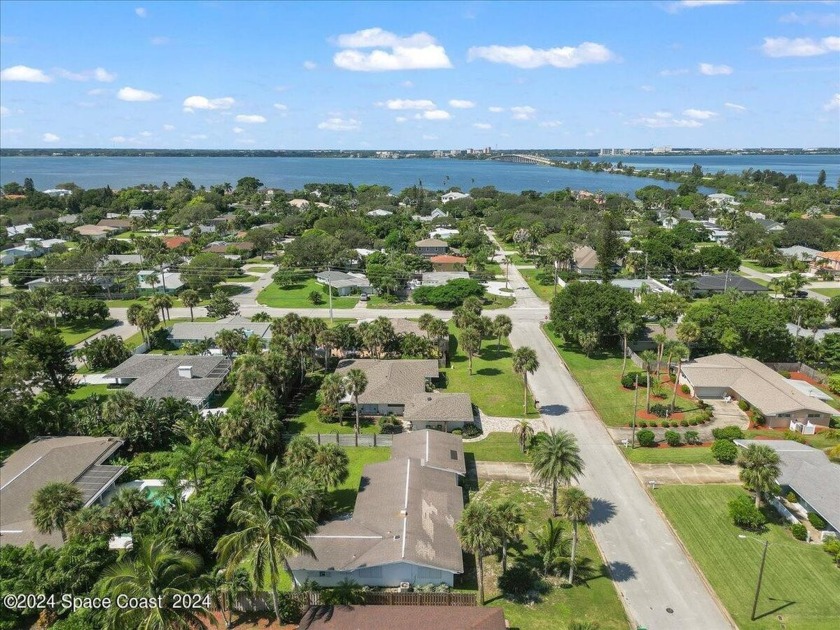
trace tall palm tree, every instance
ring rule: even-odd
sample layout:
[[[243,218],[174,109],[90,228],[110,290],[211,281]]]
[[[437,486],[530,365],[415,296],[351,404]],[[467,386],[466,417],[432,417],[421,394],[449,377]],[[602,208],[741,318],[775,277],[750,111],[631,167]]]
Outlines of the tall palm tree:
[[[525,521],[522,509],[514,502],[510,500],[504,500],[494,506],[497,516],[499,528],[499,537],[501,542],[502,560],[501,558],[502,570],[502,574],[506,573],[507,567],[508,547],[510,543],[518,541],[522,533],[522,528]]]
[[[124,532],[132,530],[138,518],[145,512],[152,508],[152,504],[146,494],[138,488],[122,488],[111,500],[106,509],[109,516],[116,526],[118,531]]]
[[[560,498],[560,513],[573,524],[573,533],[568,580],[570,584],[573,584],[576,551],[578,540],[578,523],[586,520],[591,512],[591,501],[584,491],[576,487],[570,487],[565,489]]]
[[[518,440],[521,452],[524,453],[528,445],[531,443],[534,436],[534,432],[533,428],[528,420],[522,419],[513,427],[512,431],[516,436]]]
[[[534,373],[539,367],[539,363],[535,350],[527,346],[519,347],[514,353],[513,358],[513,369],[515,373],[522,375],[524,380],[523,403],[523,410],[527,414],[527,402],[528,386],[527,381],[529,373]]]
[[[339,333],[335,329],[329,328],[318,333],[317,342],[323,349],[324,353],[324,367],[325,371],[329,371],[329,362],[333,349],[340,347],[341,343],[341,338]]]
[[[234,353],[240,352],[244,350],[246,339],[244,333],[240,330],[223,329],[218,332],[214,338],[214,343],[222,352],[226,356],[231,359]]]
[[[441,354],[441,348],[444,347],[443,342],[449,338],[449,329],[447,324],[444,320],[437,318],[433,318],[433,321],[430,323],[426,332],[435,343],[438,351],[438,358]]]
[[[80,490],[72,484],[61,482],[54,482],[45,485],[35,492],[29,508],[35,525],[38,531],[43,534],[51,534],[54,529],[58,529],[63,542],[66,538],[66,526],[71,517],[83,507],[82,494]]]
[[[543,527],[537,531],[529,530],[529,535],[533,541],[536,549],[540,557],[544,575],[549,575],[553,573],[559,564],[564,554],[564,542],[562,534],[562,526],[560,522],[553,519],[547,519]]]
[[[624,377],[626,369],[628,342],[629,338],[635,333],[636,327],[635,323],[629,320],[624,320],[618,323],[618,330],[621,335],[623,344],[623,352],[622,371],[621,376]]]
[[[697,323],[689,320],[684,320],[677,326],[676,333],[677,339],[688,346],[697,342],[701,335],[701,328]]]
[[[481,342],[481,333],[475,328],[471,327],[463,330],[460,337],[461,346],[468,356],[468,364],[469,374],[472,375],[473,359],[474,355],[479,351]]]
[[[463,511],[460,519],[455,526],[459,539],[464,550],[475,555],[477,567],[477,576],[479,596],[479,604],[484,606],[484,590],[483,581],[484,573],[483,560],[484,556],[494,551],[500,545],[498,515],[491,505],[479,501],[470,502]]]
[[[360,430],[360,415],[359,396],[363,394],[367,388],[368,382],[366,374],[361,370],[357,368],[351,368],[344,377],[345,392],[353,398],[355,406],[355,431],[358,436]]]
[[[319,447],[314,455],[309,473],[315,481],[324,492],[336,487],[348,479],[349,473],[349,458],[345,450],[336,444],[330,443]]]
[[[318,392],[321,403],[325,408],[331,410],[340,420],[340,402],[345,393],[345,383],[340,374],[332,373],[324,377]]]
[[[151,332],[160,322],[156,310],[149,307],[143,307],[137,315],[136,324],[140,329],[145,342],[151,346]]]
[[[512,321],[507,315],[501,314],[496,316],[493,322],[493,331],[497,338],[497,349],[501,349],[501,338],[509,336],[512,330]]]
[[[576,439],[572,434],[566,431],[552,428],[549,433],[541,432],[536,435],[531,453],[533,474],[543,483],[551,486],[552,496],[552,513],[555,518],[558,514],[557,491],[558,484],[568,485],[573,480],[583,473],[584,465]]]
[[[180,475],[187,476],[192,483],[197,496],[199,494],[203,479],[208,476],[210,470],[221,458],[221,453],[211,440],[192,440],[188,445],[179,444],[175,448],[173,454],[173,462]]]
[[[115,606],[110,608],[106,616],[106,628],[120,629],[125,628],[141,628],[145,630],[190,630],[207,627],[205,621],[210,612],[205,607],[177,608],[172,606],[173,598],[195,592],[203,585],[200,576],[202,565],[201,557],[194,553],[175,549],[165,540],[146,537],[131,554],[124,557],[114,565],[104,570],[98,587],[102,594],[109,597],[123,596],[150,599],[162,597],[167,606],[151,608],[124,608]]]
[[[752,444],[747,449],[740,452],[737,463],[741,470],[739,474],[740,478],[746,487],[755,493],[755,507],[759,509],[762,494],[771,492],[778,487],[776,480],[781,474],[779,454],[768,446]]]
[[[690,352],[688,346],[681,342],[674,342],[670,349],[671,357],[677,359],[677,366],[674,378],[673,387],[673,393],[671,405],[671,413],[673,413],[675,408],[677,389],[681,373],[682,362],[690,357]]]
[[[198,306],[200,302],[200,296],[198,292],[192,289],[187,289],[180,294],[180,298],[185,307],[190,308],[190,320],[194,322],[194,315],[193,311],[194,307]]]
[[[668,339],[665,333],[654,333],[651,338],[657,344],[656,357],[656,367],[657,377],[659,377],[663,357],[664,347]]]
[[[233,365],[231,375],[234,380],[236,390],[243,398],[257,389],[265,385],[268,379],[264,370],[265,364],[262,355],[249,354],[239,355]]]
[[[237,568],[245,568],[255,586],[259,588],[270,587],[276,619],[282,624],[278,595],[278,578],[283,567],[291,575],[288,558],[302,553],[315,556],[305,536],[316,532],[317,524],[310,513],[303,507],[300,496],[278,482],[278,464],[276,460],[270,465],[262,460],[254,477],[245,479],[240,497],[233,505],[228,520],[237,526],[237,530],[220,538],[215,548],[221,562],[227,566],[228,575],[232,575]]]
[[[646,374],[646,411],[650,413],[650,397],[652,365],[657,359],[657,355],[651,350],[646,350],[641,353],[640,357],[643,362]]]

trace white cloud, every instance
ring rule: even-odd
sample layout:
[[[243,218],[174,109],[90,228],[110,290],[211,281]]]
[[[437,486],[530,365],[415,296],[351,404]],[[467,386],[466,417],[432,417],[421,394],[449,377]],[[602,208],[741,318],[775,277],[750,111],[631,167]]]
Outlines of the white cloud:
[[[136,8],[135,9],[135,14],[140,17],[143,18],[147,17],[148,13],[146,8],[142,7],[138,7]]]
[[[37,83],[48,83],[52,81],[52,77],[47,76],[41,69],[33,68],[23,65],[18,65],[3,69],[0,73],[0,81],[30,82]]]
[[[840,37],[827,37],[817,40],[810,38],[794,38],[780,37],[774,38],[764,37],[764,43],[761,47],[763,53],[770,57],[803,57],[816,56],[840,51]]]
[[[708,63],[699,63],[698,69],[700,73],[707,76],[726,75],[730,75],[733,73],[733,69],[727,65],[716,65]]]
[[[717,113],[709,110],[702,110],[690,108],[691,109],[686,109],[682,112],[683,116],[693,119],[698,120],[709,120],[717,116]]]
[[[173,125],[169,124],[165,124],[164,123],[163,128],[165,131],[172,131],[176,129],[177,128]]]
[[[827,103],[823,107],[824,110],[829,111],[836,110],[840,109],[840,93],[835,93]]]
[[[110,138],[111,142],[120,144],[123,143],[127,142],[128,139],[124,136],[118,135],[119,136],[114,136]]]
[[[112,82],[116,79],[116,75],[109,72],[101,67],[80,72],[74,72],[60,68],[55,69],[55,73],[65,79],[76,81],[86,81],[95,80],[101,82]]]
[[[281,103],[274,103],[273,106],[276,109],[280,111],[286,111],[289,109],[288,108],[285,104]]]
[[[496,106],[492,106],[487,109],[492,113],[500,113],[504,112],[504,108],[502,107]]]
[[[436,109],[432,110],[425,111],[421,114],[417,114],[415,118],[422,118],[428,120],[447,120],[451,118],[451,116],[448,111],[443,110]]]
[[[748,111],[746,107],[738,104],[727,102],[723,105],[728,108],[737,111],[741,112]]]
[[[156,46],[160,46],[168,44],[171,40],[167,37],[163,36],[155,36],[150,39],[151,44]]]
[[[531,119],[536,112],[536,109],[530,106],[514,106],[509,109],[513,115],[513,119],[518,120],[527,120]]]
[[[659,72],[659,75],[664,77],[684,75],[689,73],[690,70],[686,68],[679,68],[677,69],[666,69]]]
[[[699,120],[686,118],[676,119],[670,112],[660,111],[655,112],[653,116],[643,116],[629,121],[629,124],[636,126],[642,126],[650,128],[696,128],[704,125]]]
[[[4,117],[10,115],[10,109],[5,106],[0,106],[0,116]]]
[[[43,142],[47,142],[51,143],[60,141],[60,137],[58,135],[51,133],[48,132],[43,134],[42,139]]]
[[[354,131],[360,128],[361,124],[358,120],[351,118],[345,119],[338,116],[328,118],[328,119],[318,124],[319,129],[335,131]]]
[[[414,83],[410,80],[406,80],[400,83],[401,87],[408,88],[412,88],[414,87]]]
[[[834,13],[827,13],[823,14],[813,13],[797,14],[795,11],[779,17],[779,22],[784,23],[794,23],[804,25],[809,25],[814,24],[821,27],[833,27],[840,26],[840,14]]]
[[[682,0],[677,3],[680,7],[689,8],[696,8],[708,6],[721,5],[736,4],[740,3],[740,0]]]
[[[113,82],[117,75],[110,73],[103,68],[98,67],[93,70],[94,80],[101,82]]]
[[[332,60],[336,66],[347,70],[371,72],[419,69],[432,69],[451,68],[452,65],[443,47],[438,45],[434,37],[424,32],[402,37],[377,27],[358,31],[354,33],[339,35],[335,41],[338,46],[345,49],[335,54]],[[358,49],[374,48],[369,52],[362,52]]]
[[[558,68],[572,68],[586,64],[604,63],[617,58],[608,48],[601,44],[589,42],[584,42],[577,46],[567,46],[548,49],[535,49],[528,46],[501,46],[495,45],[483,47],[471,47],[468,51],[468,60],[484,59],[493,63],[500,63],[512,65],[521,68],[535,68],[548,65]]]
[[[231,130],[236,134],[239,134],[244,132],[245,131],[243,128],[239,127],[235,127]]]
[[[264,116],[255,114],[240,114],[235,117],[235,119],[237,122],[249,124],[255,124],[264,123],[268,121]]]
[[[473,127],[477,129],[486,130],[492,129],[492,124],[486,123],[473,123]]]
[[[403,116],[398,116],[394,118],[395,122],[400,123],[406,122],[408,119],[407,117]]]
[[[117,99],[130,102],[145,102],[159,100],[161,96],[152,92],[133,88],[131,87],[122,87],[117,93]]]
[[[386,108],[392,110],[433,110],[437,108],[436,104],[433,101],[426,99],[413,100],[409,99],[391,99],[383,103],[381,102],[376,103],[377,106]]]
[[[564,122],[557,120],[551,120],[549,121],[543,121],[539,123],[539,126],[545,128],[556,128],[562,126]]]
[[[302,65],[304,69],[309,70],[313,70],[317,69],[318,66],[316,62],[309,60],[305,60]]]
[[[94,88],[87,91],[87,95],[94,96],[99,96],[105,94],[107,94],[110,90],[103,88]]]
[[[153,134],[151,132],[147,131],[141,131],[139,135],[143,137],[151,137]]]
[[[235,99],[231,97],[223,97],[211,99],[200,95],[195,95],[186,98],[182,103],[183,111],[192,113],[195,109],[204,110],[226,110],[231,108],[235,103]]]
[[[467,109],[474,108],[476,105],[475,101],[456,99],[449,100],[449,105],[454,108],[459,109]]]

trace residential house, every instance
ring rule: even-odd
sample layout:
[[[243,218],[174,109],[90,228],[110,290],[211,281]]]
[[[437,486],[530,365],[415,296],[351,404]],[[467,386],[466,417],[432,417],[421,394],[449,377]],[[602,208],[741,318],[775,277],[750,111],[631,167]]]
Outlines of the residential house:
[[[66,214],[58,217],[56,220],[63,225],[74,225],[81,220],[81,214]]]
[[[655,350],[659,347],[657,343],[654,339],[654,335],[663,333],[662,327],[657,324],[648,323],[641,327],[635,338],[628,340],[628,348],[634,352],[640,353],[646,350]],[[676,324],[666,328],[664,333],[669,341],[677,341],[676,328]],[[623,340],[619,338],[618,342],[622,348]]]
[[[777,251],[782,255],[789,258],[795,258],[803,261],[810,262],[815,261],[817,257],[822,255],[824,253],[812,248],[801,246],[793,246],[785,248],[781,248]]]
[[[107,237],[111,234],[116,232],[117,229],[109,226],[85,224],[80,226],[74,227],[73,231],[80,235],[80,236],[90,238],[94,240],[100,240]]]
[[[764,219],[759,219],[754,221],[759,225],[766,231],[770,233],[775,233],[779,232],[784,231],[785,227],[782,224],[772,220]]]
[[[180,272],[173,272],[165,271],[162,273],[156,270],[142,270],[137,273],[138,283],[139,290],[167,293],[174,293],[181,289],[184,285]],[[150,282],[152,277],[156,279],[154,283]]]
[[[426,257],[431,257],[439,255],[446,254],[449,248],[448,244],[446,241],[435,238],[429,238],[416,241],[414,246],[417,248],[420,255]]]
[[[630,292],[635,296],[640,296],[646,293],[673,293],[674,290],[657,280],[651,278],[643,279],[633,279],[618,278],[611,280],[611,284]]]
[[[693,292],[695,296],[702,296],[717,293],[722,293],[727,290],[735,289],[743,293],[752,294],[767,292],[768,288],[735,273],[727,273],[723,274],[717,274],[700,276],[694,280]]]
[[[234,317],[225,322],[179,322],[172,325],[168,335],[170,340],[177,348],[186,343],[203,341],[205,339],[213,339],[221,330],[240,330],[248,338],[255,336],[261,340],[263,346],[267,346],[272,337],[271,326],[270,322],[255,322],[243,317]],[[211,350],[211,354],[221,352],[217,350]]]
[[[253,243],[245,241],[239,241],[237,242],[219,242],[211,244],[204,248],[204,251],[223,255],[228,254],[229,250],[235,250],[240,256],[249,254],[253,250],[254,246]]]
[[[459,230],[451,228],[442,227],[438,227],[429,233],[430,238],[439,239],[446,241],[453,236],[459,234]]]
[[[441,203],[445,204],[451,201],[462,199],[471,197],[469,196],[471,195],[456,191],[451,191],[446,193],[441,196]]]
[[[434,209],[430,215],[412,215],[412,220],[420,222],[431,222],[437,219],[449,218],[449,216],[447,213],[438,208]]]
[[[577,272],[582,275],[594,275],[598,273],[599,260],[597,253],[593,248],[584,245],[574,249],[572,257],[572,270]]]
[[[161,399],[169,397],[186,399],[195,406],[201,408],[206,407],[211,397],[222,384],[231,367],[231,363],[226,357],[217,356],[167,355],[135,354],[104,376],[115,385],[126,385],[125,389],[138,396],[156,399]]]
[[[421,282],[422,286],[438,286],[443,285],[452,280],[461,279],[469,279],[469,274],[465,271],[436,271],[434,272],[423,272],[421,278],[422,278]]]
[[[769,428],[785,428],[800,429],[820,426],[828,428],[831,417],[839,412],[821,400],[804,394],[778,373],[755,359],[735,356],[730,354],[717,354],[699,358],[683,365],[680,376],[680,383],[687,384],[693,396],[702,399],[721,399],[728,396],[740,400],[744,400],[763,415]]]
[[[33,224],[17,224],[19,225],[7,226],[5,229],[8,237],[12,238],[17,237],[23,237],[28,230],[33,228]],[[11,198],[8,195],[7,198]]]
[[[96,226],[113,228],[113,234],[121,233],[130,230],[132,227],[132,221],[128,219],[116,218],[108,218],[100,220]]]
[[[104,464],[113,456],[123,443],[121,438],[72,436],[68,437],[38,437],[14,452],[0,465],[0,546],[7,545],[22,546],[33,542],[37,548],[43,545],[59,547],[63,544],[60,531],[55,529],[49,534],[40,533],[34,523],[29,507],[37,491],[49,483],[63,482],[74,485],[82,493],[82,504],[86,507],[96,503],[100,498],[118,479],[126,467]]]
[[[463,446],[463,441],[460,436],[440,431],[426,429],[407,432],[394,435],[391,450],[391,459],[411,458],[420,460],[423,466],[451,473],[459,477],[463,477],[467,474]]]
[[[167,238],[163,239],[164,245],[169,249],[176,249],[179,247],[184,246],[191,243],[191,238],[184,236],[174,236]]]
[[[289,205],[294,208],[300,211],[303,211],[308,209],[310,205],[309,201],[304,199],[293,199],[289,201]]]
[[[383,217],[392,216],[393,212],[382,209],[376,209],[371,211],[367,212],[367,216],[375,218],[379,218]]]
[[[765,214],[764,213],[748,211],[744,213],[747,217],[751,218],[754,220],[763,220],[767,218]]]
[[[684,210],[680,209],[673,212],[666,210],[659,210],[657,214],[662,226],[666,229],[672,229],[681,221],[694,221],[695,219],[694,214],[689,210]]]
[[[416,630],[420,627],[427,628],[445,628],[461,630],[505,630],[507,626],[502,608],[494,606],[477,606],[391,605],[353,605],[331,606],[322,605],[309,607],[298,625],[299,630],[358,630],[362,628],[376,628],[392,630]]]
[[[462,271],[467,263],[467,259],[465,257],[446,254],[440,254],[429,257],[429,259],[435,271]]]
[[[114,262],[118,262],[123,265],[130,264],[142,265],[143,261],[142,255],[138,254],[114,254],[106,256],[105,263]]]
[[[144,219],[148,216],[151,216],[154,220],[158,217],[162,211],[162,209],[131,209],[128,215],[130,219],[136,219],[140,220]]]
[[[441,432],[449,432],[455,429],[461,429],[466,424],[474,421],[473,409],[469,395],[465,393],[447,393],[426,392],[415,394],[407,401],[403,413],[403,421],[410,423],[413,432],[423,429],[434,429]]]
[[[814,257],[812,264],[816,268],[826,268],[836,272],[840,271],[840,251],[829,251],[827,252],[821,252]]]
[[[360,412],[365,415],[386,415],[390,413],[401,416],[416,394],[424,394],[432,389],[434,380],[439,378],[439,368],[437,360],[407,360],[345,359],[338,363],[336,372],[342,376],[352,369],[359,369],[366,373],[368,384],[365,391],[359,397]],[[347,397],[346,402],[354,402],[352,398]]]
[[[329,270],[320,272],[315,275],[316,281],[320,284],[330,287],[338,296],[345,296],[353,293],[364,292],[370,293],[372,290],[370,282],[363,274],[349,273]]]
[[[835,334],[840,334],[840,328],[820,328],[816,330],[808,329],[792,323],[786,323],[787,330],[793,337],[802,338],[807,338],[812,339],[817,342],[822,342],[826,335]]]
[[[805,513],[816,513],[828,524],[827,530],[836,535],[840,530],[840,466],[831,462],[823,451],[792,440],[735,440],[735,444],[745,449],[754,444],[769,447],[779,454],[781,473],[777,480],[783,495],[791,491],[796,495],[798,504]]]
[[[718,244],[722,244],[727,242],[731,235],[730,231],[722,228],[713,221],[700,221],[699,223],[706,231],[711,241]]]
[[[65,189],[48,189],[41,192],[52,197],[60,197],[58,198],[66,197],[72,195],[73,190]]]
[[[228,212],[207,220],[207,224],[214,226],[218,229],[225,230],[236,218],[235,213]]]
[[[329,521],[306,539],[315,557],[301,554],[288,559],[295,583],[316,582],[322,586],[334,586],[343,580],[352,580],[363,586],[394,587],[403,585],[418,586],[444,583],[452,587],[455,575],[463,573],[463,558],[460,543],[454,527],[463,509],[463,492],[453,471],[436,467],[449,459],[453,462],[463,461],[462,441],[441,443],[433,438],[428,442],[412,442],[402,446],[409,454],[398,456],[394,453],[389,461],[366,465],[363,470],[352,518]]]
[[[723,193],[715,193],[707,195],[707,201],[716,205],[732,205],[735,201],[735,197],[731,195]]]

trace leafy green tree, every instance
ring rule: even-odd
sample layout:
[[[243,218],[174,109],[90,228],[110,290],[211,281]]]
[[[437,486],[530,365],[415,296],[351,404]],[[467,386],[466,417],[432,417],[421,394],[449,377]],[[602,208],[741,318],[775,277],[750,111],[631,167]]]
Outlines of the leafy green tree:
[[[593,332],[598,335],[599,343],[606,344],[609,338],[619,336],[618,324],[623,321],[634,322],[637,326],[641,324],[641,309],[630,293],[610,284],[602,284],[591,282],[572,282],[551,301],[551,319],[555,330],[568,339],[576,339],[579,332]]]
[[[513,358],[513,369],[515,373],[522,375],[523,379],[523,411],[527,414],[527,405],[528,385],[527,381],[529,372],[531,374],[536,372],[539,367],[539,363],[535,350],[527,346],[519,347],[514,353]]]
[[[598,265],[601,278],[604,283],[608,283],[614,275],[614,267],[618,260],[623,254],[625,249],[624,244],[618,236],[617,232],[621,227],[621,221],[614,213],[607,211],[603,216],[596,246],[596,251],[598,255]]]
[[[75,387],[72,377],[76,370],[71,358],[70,348],[63,340],[59,331],[54,328],[46,328],[28,336],[19,345],[16,354],[15,370],[32,384],[62,396],[70,393]]]
[[[555,518],[558,514],[557,489],[559,484],[567,485],[583,473],[584,465],[576,439],[571,433],[563,430],[556,430],[552,428],[548,433],[542,432],[538,433],[534,440],[534,446],[531,452],[533,474],[544,484],[550,486],[552,495],[552,513]]]
[[[208,317],[222,318],[239,314],[239,305],[236,303],[221,290],[218,290],[213,293],[209,302],[206,308]]]
[[[361,369],[355,368],[351,368],[344,377],[345,392],[353,398],[355,407],[355,431],[358,436],[360,429],[360,409],[359,398],[365,391],[368,384],[368,380],[366,374]]]
[[[755,493],[755,507],[760,508],[762,494],[773,492],[779,487],[775,480],[781,475],[780,460],[778,453],[770,447],[762,445],[751,444],[747,449],[739,452],[737,463],[740,469],[739,476],[746,487]]]
[[[568,580],[570,584],[574,584],[574,573],[576,553],[578,538],[578,524],[586,520],[591,512],[591,500],[584,491],[576,487],[569,487],[564,490],[560,497],[559,504],[560,513],[572,523],[573,531]]]
[[[229,276],[236,272],[238,268],[235,262],[230,260],[219,254],[206,252],[195,255],[189,262],[181,267],[181,276],[187,288],[202,292],[209,292],[219,283]]]
[[[35,525],[38,531],[43,534],[51,534],[54,529],[58,529],[63,542],[66,538],[66,526],[73,514],[79,511],[83,506],[81,491],[74,485],[62,482],[54,482],[45,485],[35,492],[29,508]]]
[[[467,505],[462,512],[460,520],[454,525],[463,549],[469,553],[475,555],[477,567],[477,576],[479,596],[479,605],[484,605],[484,557],[499,547],[501,543],[499,533],[498,513],[492,506],[479,500],[474,500]]]

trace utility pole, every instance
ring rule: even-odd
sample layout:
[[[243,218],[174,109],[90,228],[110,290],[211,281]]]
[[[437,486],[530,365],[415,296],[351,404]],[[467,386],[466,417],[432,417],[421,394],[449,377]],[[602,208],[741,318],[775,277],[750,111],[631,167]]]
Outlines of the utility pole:
[[[634,394],[633,416],[631,424],[631,449],[633,449],[635,444],[636,419],[638,398],[638,372],[635,377]]]
[[[505,277],[505,282],[506,282],[505,287],[506,291],[508,289],[509,273],[509,266],[510,262],[509,258],[505,257],[506,272]]]
[[[330,271],[329,267],[327,271],[328,275],[327,283],[328,289],[329,311],[330,322],[331,326],[334,323],[333,318],[333,305],[331,279],[329,275]]]

